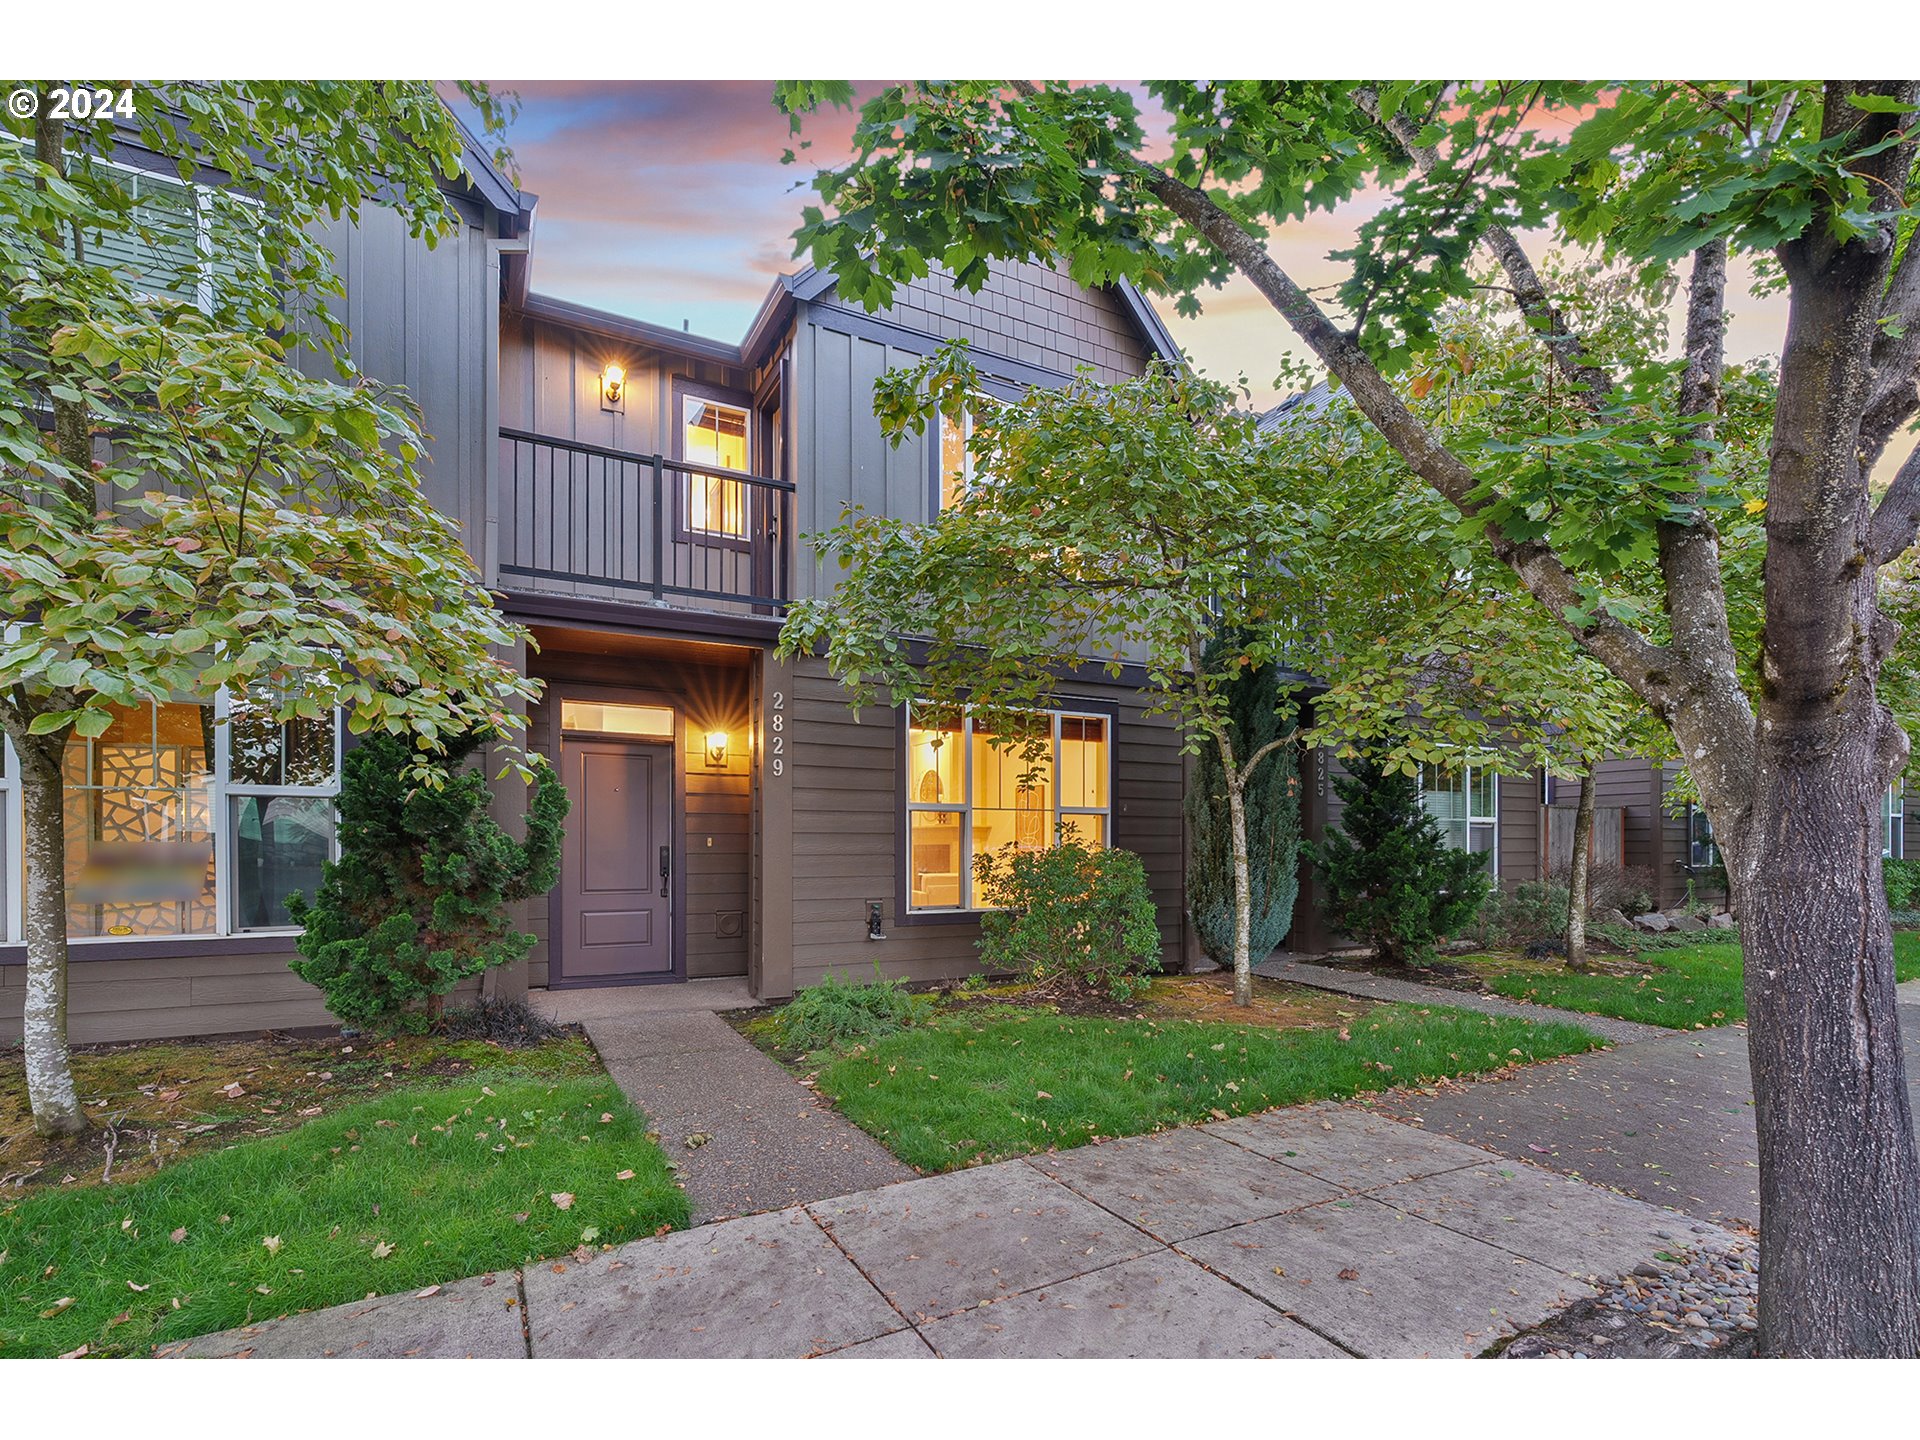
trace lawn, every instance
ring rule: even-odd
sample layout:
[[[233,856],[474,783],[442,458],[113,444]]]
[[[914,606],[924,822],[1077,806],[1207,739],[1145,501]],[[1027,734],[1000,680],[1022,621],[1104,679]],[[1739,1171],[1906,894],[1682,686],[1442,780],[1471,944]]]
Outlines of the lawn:
[[[382,1293],[411,1290],[592,1245],[615,1243],[688,1223],[688,1204],[645,1124],[607,1077],[532,1077],[497,1068],[451,1083],[414,1084],[340,1108],[283,1133],[255,1138],[173,1163],[131,1184],[44,1186],[0,1203],[0,1356],[146,1352],[153,1344]]]
[[[1610,968],[1594,973],[1575,973],[1558,964],[1529,961],[1508,955],[1468,956],[1458,962],[1474,970],[1491,991],[1515,999],[1676,1029],[1726,1024],[1745,1019],[1741,950],[1737,943],[1703,943],[1641,952],[1628,966],[1601,961]],[[1920,932],[1899,932],[1894,935],[1896,974],[1900,982],[1920,977]]]
[[[914,1167],[931,1172],[1315,1100],[1475,1073],[1598,1048],[1602,1041],[1573,1024],[1520,1022],[1449,1009],[1361,1005],[1349,1022],[1280,1029],[1178,1019],[1082,1017],[1007,1005],[943,1009],[927,1024],[860,1046],[814,1056],[815,1084],[845,1115]]]

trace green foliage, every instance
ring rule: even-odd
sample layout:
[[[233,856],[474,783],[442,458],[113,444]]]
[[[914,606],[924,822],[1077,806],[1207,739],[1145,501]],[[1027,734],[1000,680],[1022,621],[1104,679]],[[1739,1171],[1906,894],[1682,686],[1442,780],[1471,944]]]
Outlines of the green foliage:
[[[862,983],[843,981],[830,972],[818,983],[803,989],[771,1018],[769,1029],[781,1048],[800,1053],[882,1037],[923,1022],[932,1012],[932,997],[907,992],[904,980],[884,978],[876,961],[874,981]]]
[[[1267,956],[1290,932],[1298,889],[1300,833],[1300,789],[1297,745],[1286,743],[1263,760],[1248,783],[1244,799],[1252,902],[1250,914],[1250,951],[1255,958]],[[1225,772],[1217,747],[1202,747],[1196,754],[1186,799],[1190,849],[1187,879],[1188,914],[1208,957],[1229,969],[1234,961],[1236,896]],[[1236,756],[1251,756],[1270,742],[1293,733],[1297,724],[1291,706],[1285,701],[1275,666],[1243,667],[1223,683],[1230,738]],[[1214,641],[1202,663],[1209,669],[1219,668],[1218,652],[1224,642]]]
[[[1319,844],[1308,843],[1330,923],[1373,948],[1381,960],[1406,966],[1432,959],[1435,939],[1458,932],[1476,916],[1492,888],[1483,855],[1447,847],[1436,823],[1422,806],[1414,776],[1362,755],[1349,763],[1349,774],[1334,779],[1334,788],[1345,807],[1339,827],[1328,832]]]
[[[827,1063],[816,1082],[839,1110],[905,1161],[925,1171],[942,1171],[1027,1154],[1327,1098],[1341,1098],[1592,1050],[1603,1042],[1574,1024],[1520,1021],[1443,1008],[1386,1005],[1341,1030],[1328,1027],[1278,1030],[1185,1021],[1068,1017],[1045,1012],[960,1010]]]
[[[483,745],[482,736],[447,736],[436,784],[418,784],[414,748],[397,736],[372,735],[346,755],[339,805],[340,861],[328,864],[317,896],[290,896],[288,913],[305,929],[297,943],[304,958],[290,962],[294,972],[323,991],[330,1012],[354,1025],[419,1031],[437,1017],[440,998],[466,977],[525,957],[537,940],[514,928],[507,906],[550,889],[557,877],[568,796],[549,766],[536,760],[524,841],[508,836],[488,815],[490,797],[485,773],[464,763]]]
[[[1494,886],[1470,928],[1476,943],[1507,948],[1520,948],[1534,943],[1564,939],[1567,929],[1570,899],[1567,887],[1555,883],[1534,881],[1521,884],[1509,892]]]
[[[1901,859],[1887,858],[1882,861],[1883,879],[1889,907],[1894,910],[1904,911],[1920,908],[1920,859]]]
[[[98,733],[110,704],[133,705],[265,680],[283,697],[280,720],[346,706],[352,728],[418,736],[424,774],[441,732],[519,726],[517,701],[537,691],[508,658],[525,633],[499,616],[453,521],[430,505],[418,480],[424,442],[418,412],[403,394],[360,376],[349,358],[342,285],[323,241],[328,224],[378,202],[428,245],[462,223],[439,185],[465,171],[465,136],[429,82],[226,82],[142,83],[137,136],[164,172],[224,177],[198,193],[201,262],[179,277],[101,263],[99,254],[151,253],[181,212],[129,192],[125,172],[108,164],[118,140],[113,116],[69,123],[61,150],[42,154],[30,119],[0,119],[13,138],[0,142],[0,292],[5,292],[8,363],[0,367],[0,490],[0,718],[14,738]],[[504,112],[481,86],[464,89],[490,122]],[[331,377],[302,372],[293,345],[320,356]]]
[[[1121,1001],[1144,991],[1162,948],[1144,867],[1137,854],[1118,848],[1095,848],[1065,834],[1054,847],[1036,850],[1010,846],[975,856],[974,872],[981,891],[1006,907],[983,915],[978,949],[988,969],[1011,974],[1024,984],[1041,987],[1059,984],[1101,992]]]
[[[584,1243],[616,1244],[689,1223],[688,1202],[646,1126],[608,1078],[550,1080],[498,1069],[447,1085],[405,1086],[268,1139],[241,1138],[218,1152],[181,1161],[131,1185],[39,1188],[0,1211],[0,1314],[0,1356],[57,1355],[87,1345],[92,1353],[145,1355],[152,1346],[279,1316],[442,1283],[564,1254]]]

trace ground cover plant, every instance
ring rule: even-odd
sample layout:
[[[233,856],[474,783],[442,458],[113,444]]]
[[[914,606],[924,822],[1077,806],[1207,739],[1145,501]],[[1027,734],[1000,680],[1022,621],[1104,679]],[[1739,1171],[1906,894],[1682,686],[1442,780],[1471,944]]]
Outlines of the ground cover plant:
[[[764,1034],[788,1052],[805,1053],[828,1045],[881,1037],[912,1026],[930,1015],[934,1002],[931,996],[909,992],[901,980],[883,977],[876,964],[874,981],[861,983],[843,981],[829,972],[822,981],[801,991],[786,1005],[764,1018]]]
[[[454,1083],[406,1086],[275,1135],[182,1161],[129,1185],[45,1188],[0,1204],[0,1355],[140,1354],[159,1343],[382,1293],[411,1290],[590,1246],[609,1245],[688,1223],[688,1205],[645,1124],[606,1076],[526,1077],[496,1068]]]
[[[1508,955],[1467,956],[1456,961],[1477,974],[1487,988],[1508,998],[1677,1029],[1734,1023],[1746,1019],[1741,946],[1733,943],[1698,942],[1649,949],[1628,959],[1594,957],[1594,969],[1587,973]],[[1900,982],[1920,978],[1920,933],[1902,932],[1894,935],[1895,976]]]
[[[1270,1024],[1259,1014],[1261,1000],[1292,989],[1260,980],[1254,1007],[1235,1009],[1237,1024],[1179,1018],[1183,1007],[1154,1002],[1113,1014],[1072,1014],[1000,1001],[945,1005],[926,1023],[869,1044],[831,1049],[809,1058],[815,1084],[846,1116],[922,1171],[942,1171],[1029,1153],[1305,1102],[1477,1073],[1598,1048],[1603,1042],[1572,1023],[1515,1021],[1450,1010],[1314,998],[1317,1024]],[[1156,982],[1153,995],[1176,994],[1191,981]]]

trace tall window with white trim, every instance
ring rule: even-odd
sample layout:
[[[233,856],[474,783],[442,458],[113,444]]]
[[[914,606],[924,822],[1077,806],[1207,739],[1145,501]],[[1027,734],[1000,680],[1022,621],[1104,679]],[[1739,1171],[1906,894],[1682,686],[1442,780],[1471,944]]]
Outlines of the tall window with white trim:
[[[1427,763],[1421,771],[1421,803],[1438,826],[1449,847],[1487,855],[1490,874],[1498,871],[1498,778],[1494,773],[1479,766],[1463,765],[1452,769]]]
[[[334,856],[341,737],[337,711],[319,709],[285,724],[273,720],[273,697],[260,692],[220,692],[210,701],[185,700],[111,707],[112,721],[97,737],[69,736],[63,754],[68,934],[75,941],[206,936],[292,928],[285,901],[294,890],[315,893],[324,863]],[[22,937],[24,860],[17,759],[8,745],[0,763],[0,813],[7,823],[0,849],[0,938],[17,944]]]
[[[1064,834],[1103,849],[1111,843],[1111,717],[1062,709],[1029,713],[1014,722],[1013,734],[1000,734],[970,712],[910,704],[907,728],[907,895],[909,911],[991,909],[992,897],[979,893],[971,871],[974,857],[1012,845],[1027,849],[1048,849]]]

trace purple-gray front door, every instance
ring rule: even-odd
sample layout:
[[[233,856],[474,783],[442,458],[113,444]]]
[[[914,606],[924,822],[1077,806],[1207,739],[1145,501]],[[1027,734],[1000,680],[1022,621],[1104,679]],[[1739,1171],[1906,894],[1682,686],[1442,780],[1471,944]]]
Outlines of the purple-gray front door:
[[[563,846],[558,984],[574,984],[667,978],[675,974],[671,893],[673,872],[672,784],[674,747],[668,743],[569,737],[562,742],[563,778],[572,803]]]

